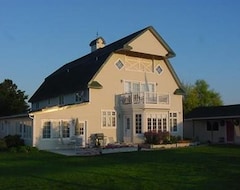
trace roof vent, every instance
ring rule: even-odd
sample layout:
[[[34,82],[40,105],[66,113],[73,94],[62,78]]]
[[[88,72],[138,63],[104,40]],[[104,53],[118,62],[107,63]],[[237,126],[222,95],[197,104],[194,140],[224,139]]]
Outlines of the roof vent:
[[[105,40],[101,37],[99,37],[94,40],[90,42],[92,43],[88,44],[91,46],[91,52],[92,52],[100,48],[103,48],[105,45]]]

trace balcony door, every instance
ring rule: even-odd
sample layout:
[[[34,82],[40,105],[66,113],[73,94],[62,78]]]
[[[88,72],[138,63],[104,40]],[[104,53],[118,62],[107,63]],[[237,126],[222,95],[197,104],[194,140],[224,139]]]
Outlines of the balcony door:
[[[148,82],[144,81],[146,82],[136,81],[125,81],[124,84],[124,93],[131,93],[148,92],[155,92],[155,83],[152,82]]]

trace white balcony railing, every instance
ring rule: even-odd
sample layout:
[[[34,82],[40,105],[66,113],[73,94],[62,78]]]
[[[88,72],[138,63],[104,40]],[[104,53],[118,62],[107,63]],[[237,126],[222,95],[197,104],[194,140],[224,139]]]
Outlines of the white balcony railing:
[[[128,104],[154,104],[169,105],[170,103],[170,98],[169,94],[159,94],[155,92],[135,92],[133,93],[129,93],[121,94],[120,96],[121,100],[121,104],[125,105]]]

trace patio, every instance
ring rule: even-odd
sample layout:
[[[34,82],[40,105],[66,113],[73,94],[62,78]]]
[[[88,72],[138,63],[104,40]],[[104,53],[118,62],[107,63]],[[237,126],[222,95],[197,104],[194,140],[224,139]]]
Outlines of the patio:
[[[47,150],[50,152],[67,156],[92,156],[104,154],[116,153],[123,152],[129,152],[138,151],[138,147],[136,146],[128,146],[123,147],[101,148],[82,148],[74,149],[76,148],[66,149],[61,149]]]

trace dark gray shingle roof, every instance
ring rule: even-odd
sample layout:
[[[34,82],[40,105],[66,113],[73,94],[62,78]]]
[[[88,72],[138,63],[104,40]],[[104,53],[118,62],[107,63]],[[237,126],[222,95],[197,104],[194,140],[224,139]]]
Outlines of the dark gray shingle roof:
[[[170,57],[175,56],[175,54],[154,29],[150,26],[134,33],[121,39],[95,51],[84,56],[78,59],[66,64],[48,76],[45,80],[33,95],[28,102],[35,102],[46,99],[52,98],[60,95],[77,92],[77,91],[86,89],[89,83],[96,73],[104,63],[111,53],[123,49],[128,50],[126,45],[133,40],[138,36],[147,30],[150,29],[153,33],[161,42],[166,48],[169,52],[169,55],[166,56]]]
[[[213,118],[219,118],[219,117],[223,118],[227,118],[240,116],[240,104],[236,104],[236,105],[215,106],[207,107],[200,107],[196,108],[189,113],[185,116],[185,119],[196,119]]]

